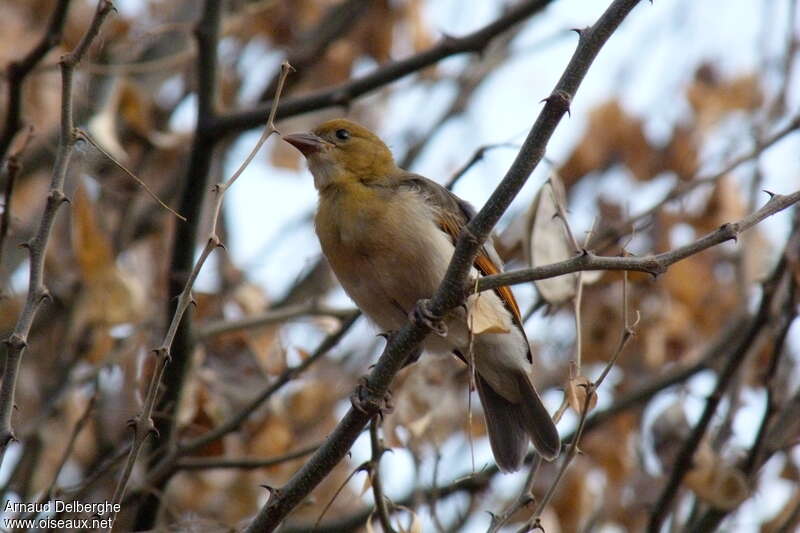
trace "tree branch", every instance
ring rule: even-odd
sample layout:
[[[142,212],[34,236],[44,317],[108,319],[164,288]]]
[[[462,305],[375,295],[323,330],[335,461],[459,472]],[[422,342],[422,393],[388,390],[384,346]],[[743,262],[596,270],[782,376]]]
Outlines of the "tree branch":
[[[167,309],[169,342],[165,343],[168,351],[160,352],[153,377],[163,371],[164,390],[158,400],[157,411],[169,414],[177,412],[187,375],[194,346],[192,330],[192,309],[183,309],[180,297],[187,286],[191,289],[190,274],[194,261],[201,219],[201,210],[209,188],[210,172],[215,143],[207,134],[216,114],[216,103],[218,91],[217,68],[217,50],[222,12],[222,0],[205,0],[201,16],[194,29],[197,50],[196,69],[197,119],[186,173],[182,181],[183,189],[179,211],[189,222],[176,225],[169,268]],[[174,437],[176,416],[160,417],[154,426],[147,411],[154,409],[146,405],[134,426],[135,437],[126,467],[132,468],[141,447],[150,434],[155,433],[169,448]],[[152,529],[161,501],[152,492],[142,503],[137,513],[135,525],[137,529]],[[125,472],[116,497],[121,502],[130,472]],[[150,459],[148,468],[152,469],[161,458],[161,453],[156,453]],[[176,315],[178,319],[176,331],[171,332]],[[160,374],[154,384],[160,385],[162,378]],[[152,390],[154,401],[159,390]],[[206,249],[201,264],[210,252]],[[167,358],[171,360],[167,368]],[[159,484],[155,489],[163,489]]]
[[[771,198],[762,208],[739,221],[725,224],[716,230],[697,240],[684,246],[660,254],[641,257],[614,257],[598,256],[589,251],[585,250],[575,257],[553,264],[513,271],[480,278],[477,283],[477,292],[495,289],[502,286],[513,285],[585,270],[623,270],[644,272],[656,276],[664,273],[672,264],[729,240],[736,240],[739,235],[769,217],[795,204],[800,201],[800,191],[787,195],[771,194]],[[476,287],[469,286],[470,291]]]
[[[3,460],[8,444],[14,437],[11,421],[17,378],[31,328],[38,310],[45,299],[50,298],[44,283],[44,261],[50,236],[58,209],[67,199],[63,188],[76,139],[74,124],[72,95],[74,70],[99,32],[103,22],[113,8],[111,0],[100,0],[89,27],[72,52],[63,56],[59,62],[62,77],[60,132],[60,140],[45,206],[38,227],[32,240],[24,244],[30,254],[28,290],[25,303],[12,334],[5,341],[7,348],[2,384],[0,388],[0,465]],[[54,15],[51,27],[61,28],[64,23],[56,20],[60,15]],[[49,49],[46,44],[41,46],[44,51]]]
[[[512,166],[485,206],[472,220],[461,234],[446,275],[429,304],[420,301],[430,316],[439,317],[463,302],[465,296],[464,287],[475,255],[501,216],[508,207],[544,154],[546,145],[564,114],[568,111],[570,102],[589,67],[603,45],[632,9],[638,4],[640,0],[615,0],[594,26],[582,31],[578,46],[565,71],[538,117]],[[430,330],[430,326],[416,321],[405,326],[391,339],[379,360],[368,377],[360,408],[351,408],[317,452],[283,487],[275,490],[247,529],[249,533],[273,531],[283,520],[343,458],[366,424],[377,412],[395,374],[401,369],[410,353],[417,348]]]
[[[225,193],[236,181],[264,143],[277,130],[274,125],[275,107],[268,116],[267,126],[255,146],[237,171],[225,182],[210,188],[215,195],[211,218],[211,227],[206,244],[192,270],[179,295],[166,333],[159,347],[154,350],[156,357],[156,365],[149,382],[142,411],[129,423],[134,433],[132,445],[124,468],[113,495],[112,503],[121,503],[125,493],[128,481],[141,449],[151,434],[159,432],[152,419],[152,415],[165,372],[171,358],[171,348],[176,340],[180,324],[184,315],[193,301],[192,288],[205,262],[212,252],[222,244],[217,232],[217,226]],[[221,6],[217,0],[208,0],[203,18],[198,26],[198,35],[208,31],[212,33],[205,36],[215,43]],[[158,507],[158,497],[150,496],[141,507],[137,516],[137,529],[142,527],[141,522],[154,522]],[[207,94],[201,101],[206,101],[199,105],[209,111],[213,101]],[[278,103],[283,85],[280,82],[274,101]],[[288,75],[291,69],[287,62],[283,65],[284,78]],[[175,417],[170,417],[170,429],[174,429]],[[214,76],[208,76],[208,83],[214,83]],[[191,355],[190,351],[183,354],[187,359]],[[201,46],[200,58],[205,57]],[[182,388],[183,380],[177,384]],[[211,49],[216,50],[215,44]]]
[[[8,85],[8,93],[6,107],[6,117],[3,132],[0,138],[0,163],[4,160],[12,141],[22,126],[22,87],[27,77],[50,50],[61,42],[70,0],[58,0],[51,14],[46,30],[37,44],[28,53],[25,57],[18,61],[12,61],[7,68],[6,78]]]
[[[468,52],[480,53],[493,38],[545,8],[553,0],[526,0],[510,8],[507,12],[485,27],[462,37],[445,36],[438,44],[427,50],[400,61],[393,62],[379,68],[369,74],[334,87],[303,96],[287,99],[279,104],[276,118],[280,119],[329,107],[346,106],[354,99],[408,75],[421,70],[451,56]],[[214,122],[212,136],[220,137],[260,126],[272,102],[265,102],[255,108],[219,116]]]
[[[313,302],[309,304],[290,305],[267,310],[262,313],[233,320],[221,320],[208,323],[199,328],[196,334],[197,340],[203,340],[229,333],[279,323],[298,318],[312,316],[332,317],[347,320],[359,312],[355,309],[333,308]]]

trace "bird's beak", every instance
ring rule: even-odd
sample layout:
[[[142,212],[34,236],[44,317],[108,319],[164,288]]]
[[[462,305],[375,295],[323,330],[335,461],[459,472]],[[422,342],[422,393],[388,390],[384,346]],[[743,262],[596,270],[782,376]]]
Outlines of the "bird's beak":
[[[327,143],[322,139],[314,134],[306,133],[301,133],[299,134],[291,134],[283,137],[284,140],[295,147],[306,157],[321,152]]]

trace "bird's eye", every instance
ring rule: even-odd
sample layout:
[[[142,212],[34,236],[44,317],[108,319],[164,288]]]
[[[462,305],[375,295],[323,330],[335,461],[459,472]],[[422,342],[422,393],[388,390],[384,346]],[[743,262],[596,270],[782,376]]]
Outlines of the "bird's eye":
[[[344,129],[339,129],[335,132],[335,136],[339,139],[342,140],[346,140],[350,138],[350,133],[348,130]]]

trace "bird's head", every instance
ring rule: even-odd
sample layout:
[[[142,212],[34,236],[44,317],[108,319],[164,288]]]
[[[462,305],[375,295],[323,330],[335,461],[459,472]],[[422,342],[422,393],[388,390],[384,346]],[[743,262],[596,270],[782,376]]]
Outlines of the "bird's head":
[[[285,135],[284,140],[296,147],[306,158],[314,178],[315,187],[321,191],[330,187],[335,187],[357,182],[368,184],[388,179],[396,173],[397,168],[390,150],[377,136],[364,127],[346,119],[335,119],[323,123],[309,133]]]

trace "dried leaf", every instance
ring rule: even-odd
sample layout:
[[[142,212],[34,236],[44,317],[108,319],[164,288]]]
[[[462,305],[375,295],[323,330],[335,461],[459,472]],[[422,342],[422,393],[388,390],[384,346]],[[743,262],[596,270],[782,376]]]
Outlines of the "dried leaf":
[[[507,333],[511,330],[507,312],[501,306],[497,304],[496,298],[480,293],[469,299],[468,311],[470,330],[475,335],[487,333]]]
[[[563,185],[556,175],[544,183],[535,197],[530,209],[528,218],[529,238],[526,242],[526,255],[532,268],[565,260],[574,256],[576,252],[566,236],[564,223],[558,215],[559,211],[558,204],[565,205],[565,194]],[[542,297],[551,304],[557,304],[568,300],[575,295],[578,277],[575,272],[557,277],[535,281],[537,289]]]
[[[270,375],[277,375],[284,371],[287,365],[286,358],[286,351],[279,341],[279,325],[266,325],[258,328],[248,328],[244,334],[245,341],[266,373]],[[269,307],[269,300],[261,287],[252,283],[245,282],[238,285],[233,293],[233,298],[239,305],[246,316],[257,314],[262,312]]]
[[[83,186],[79,185],[75,191],[73,202],[72,237],[76,257],[83,281],[89,283],[104,271],[114,268],[114,259],[110,241],[107,235],[100,227],[91,201]]]
[[[372,485],[372,473],[367,469],[366,475],[359,494],[359,497],[363,497],[367,491],[371,489]]]
[[[586,413],[596,406],[597,400],[597,394],[592,383],[587,377],[580,375],[569,379],[565,389],[567,401],[569,405],[576,413],[581,414],[586,410]],[[588,400],[587,406],[587,395],[591,389],[591,396]]]
[[[414,438],[420,438],[425,432],[430,425],[433,419],[433,413],[430,411],[423,416],[405,425]]]
[[[73,247],[83,282],[83,289],[78,298],[73,326],[73,334],[79,331],[87,324],[96,324],[107,326],[137,321],[143,315],[145,303],[144,289],[133,276],[123,274],[116,266],[109,238],[100,227],[90,200],[84,188],[79,186],[75,193],[72,223]]]
[[[713,507],[724,510],[732,510],[748,497],[749,491],[744,473],[737,468],[725,462],[718,454],[713,451],[707,442],[703,442],[695,454],[692,469],[686,474],[685,481],[686,485],[692,489],[699,498]]]
[[[335,404],[335,390],[326,382],[322,380],[307,381],[287,399],[287,410],[291,415],[291,421],[295,428],[313,427],[323,418],[331,414]]]
[[[565,163],[558,171],[566,186],[570,187],[588,173],[607,169],[613,165],[622,162],[638,180],[647,180],[655,175],[660,156],[648,143],[641,120],[630,115],[625,111],[618,101],[612,100],[597,107],[591,111],[588,126],[581,140]]]
[[[706,131],[716,124],[725,116],[732,111],[739,110],[753,110],[759,107],[763,99],[762,89],[758,80],[753,74],[729,80],[721,80],[719,74],[711,64],[700,65],[696,73],[694,83],[687,88],[686,95],[688,100],[695,113],[701,131]]]
[[[411,510],[407,510],[411,515],[411,522],[408,528],[402,527],[400,529],[401,533],[422,533],[422,522],[420,518],[417,513]]]
[[[249,453],[257,456],[268,457],[280,455],[289,452],[295,441],[291,428],[290,422],[284,417],[274,413],[267,416],[256,432],[247,442],[247,446]]]

